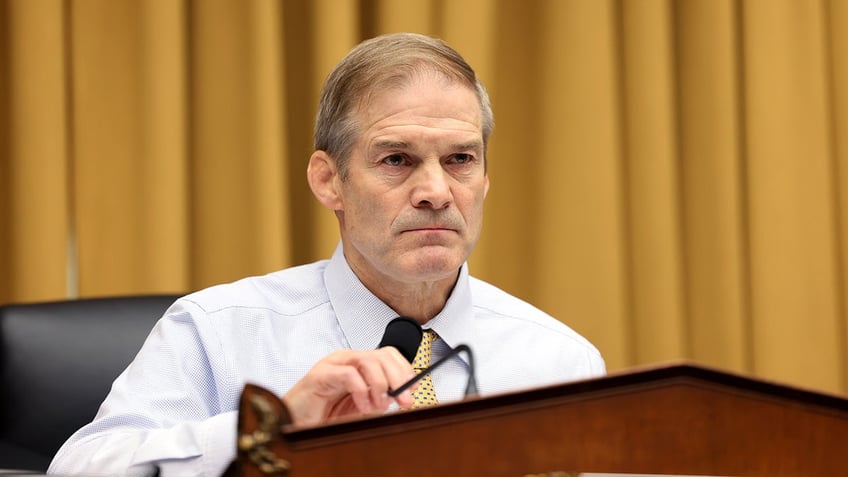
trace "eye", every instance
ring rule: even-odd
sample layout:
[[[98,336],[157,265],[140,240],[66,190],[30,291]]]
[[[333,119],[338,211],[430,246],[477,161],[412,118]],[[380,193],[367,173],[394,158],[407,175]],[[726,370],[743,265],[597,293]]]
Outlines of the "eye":
[[[383,158],[382,162],[388,165],[393,166],[400,166],[405,163],[405,159],[402,155],[398,154],[393,154]]]
[[[473,162],[474,158],[473,154],[463,153],[458,153],[453,155],[452,162],[459,164],[464,164],[468,163]]]

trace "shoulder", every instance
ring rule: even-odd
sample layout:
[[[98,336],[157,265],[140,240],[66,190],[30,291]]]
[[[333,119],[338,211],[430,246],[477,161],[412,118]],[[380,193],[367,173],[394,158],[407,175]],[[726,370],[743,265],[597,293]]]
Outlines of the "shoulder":
[[[605,374],[604,358],[596,347],[572,328],[536,307],[488,283],[471,278],[471,292],[476,324],[475,355],[479,355],[481,388],[488,393],[497,393],[595,377]]]
[[[210,315],[240,310],[244,311],[253,310],[286,316],[298,315],[327,303],[329,300],[323,278],[323,272],[328,261],[324,260],[312,263],[293,267],[263,275],[244,278],[230,283],[217,285],[194,292],[183,297],[175,303],[175,307],[182,308]]]
[[[549,342],[553,340],[565,344],[569,347],[594,356],[600,359],[600,353],[596,347],[584,337],[563,322],[525,301],[495,286],[477,278],[471,277],[471,288],[473,304],[477,320],[483,320],[483,325],[509,329],[514,328],[524,335]]]

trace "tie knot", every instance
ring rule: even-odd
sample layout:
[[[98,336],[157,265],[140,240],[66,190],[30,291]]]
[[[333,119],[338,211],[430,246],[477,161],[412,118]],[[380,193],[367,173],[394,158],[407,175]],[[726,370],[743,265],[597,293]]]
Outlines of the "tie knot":
[[[430,365],[431,357],[432,343],[439,337],[431,328],[423,331],[422,339],[418,349],[412,366],[418,371],[425,369]]]

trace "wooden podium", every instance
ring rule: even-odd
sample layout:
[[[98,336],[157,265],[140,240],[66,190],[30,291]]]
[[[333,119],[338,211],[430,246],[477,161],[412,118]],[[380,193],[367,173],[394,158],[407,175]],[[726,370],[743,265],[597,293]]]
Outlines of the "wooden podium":
[[[329,476],[562,476],[581,472],[742,476],[825,476],[848,475],[848,399],[754,379],[689,364],[680,364],[640,370],[584,381],[444,405],[438,407],[359,420],[350,420],[316,428],[296,428],[273,423],[266,404],[271,400],[274,416],[285,412],[278,399],[260,388],[248,386],[243,393],[239,419],[240,439],[239,464],[230,469],[236,476],[283,475],[294,477]],[[258,463],[267,458],[278,464],[275,472],[266,460],[263,474]],[[265,436],[256,429],[276,429]]]

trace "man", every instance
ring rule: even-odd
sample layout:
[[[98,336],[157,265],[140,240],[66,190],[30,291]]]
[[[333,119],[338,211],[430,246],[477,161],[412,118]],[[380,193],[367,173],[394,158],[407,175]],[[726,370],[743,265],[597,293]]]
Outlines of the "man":
[[[486,91],[461,56],[440,41],[411,33],[376,37],[357,46],[329,76],[320,101],[315,134],[316,146],[307,169],[308,182],[318,200],[337,215],[342,241],[331,259],[204,290],[178,300],[157,324],[135,360],[117,380],[94,421],[72,436],[54,459],[50,473],[144,473],[158,466],[165,475],[219,475],[234,457],[237,404],[244,382],[254,382],[280,395],[298,425],[316,425],[344,415],[368,415],[415,404],[409,390],[392,399],[387,395],[414,375],[410,365],[393,346],[376,349],[388,322],[399,315],[411,317],[437,336],[431,346],[434,360],[465,343],[475,352],[479,393],[487,395],[603,374],[604,363],[596,348],[566,326],[526,303],[468,275],[466,261],[480,235],[484,200],[489,188],[485,153],[494,122]],[[431,374],[436,400],[443,403],[462,399],[468,371],[466,361],[457,356]]]

